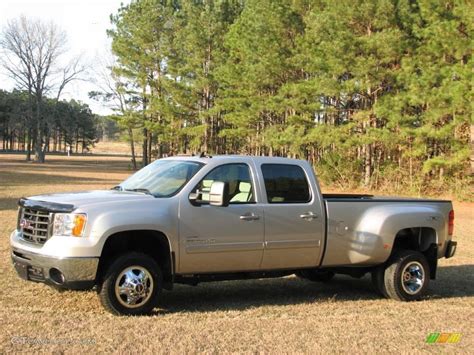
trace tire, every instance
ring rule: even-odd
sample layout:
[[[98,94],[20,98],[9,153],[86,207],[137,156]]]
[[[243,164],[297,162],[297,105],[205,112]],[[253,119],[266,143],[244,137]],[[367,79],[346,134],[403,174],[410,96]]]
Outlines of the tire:
[[[334,272],[325,270],[309,269],[310,270],[301,270],[296,273],[296,276],[300,277],[300,278],[315,282],[328,282],[332,280],[335,275],[335,273]]]
[[[376,268],[371,273],[371,278],[373,287],[377,293],[385,297],[385,298],[389,298],[385,286],[384,278],[385,272],[385,265],[381,265]]]
[[[385,270],[384,277],[384,284],[386,292],[389,298],[400,301],[416,301],[423,297],[428,290],[430,278],[430,268],[425,256],[418,251],[404,250],[396,253],[390,260]]]
[[[107,268],[103,281],[98,290],[99,294],[99,298],[104,308],[109,312],[115,315],[140,315],[150,313],[155,306],[163,284],[161,271],[155,260],[144,253],[132,252],[120,256]]]

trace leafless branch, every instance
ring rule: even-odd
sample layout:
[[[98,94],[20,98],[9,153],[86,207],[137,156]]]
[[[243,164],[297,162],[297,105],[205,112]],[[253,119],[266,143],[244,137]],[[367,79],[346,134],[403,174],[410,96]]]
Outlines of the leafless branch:
[[[65,65],[61,65],[61,57],[66,51],[67,38],[65,32],[52,22],[46,22],[22,17],[8,21],[3,30],[0,37],[0,46],[3,52],[0,60],[0,64],[5,68],[7,73],[15,82],[18,88],[27,91],[34,97],[36,118],[35,117],[36,149],[37,160],[44,161],[44,150],[43,143],[48,136],[47,125],[41,114],[41,104],[45,96],[52,93],[53,89],[58,89],[55,96],[57,101],[65,87],[74,80],[78,80],[85,69],[81,63],[80,56]]]

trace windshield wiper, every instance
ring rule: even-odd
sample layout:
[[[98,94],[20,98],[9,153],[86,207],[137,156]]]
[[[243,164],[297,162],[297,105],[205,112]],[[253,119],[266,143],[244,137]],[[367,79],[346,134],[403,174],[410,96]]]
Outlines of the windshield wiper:
[[[112,188],[111,189],[111,190],[115,190],[122,191],[123,190],[122,186],[118,185],[117,185]]]
[[[124,189],[124,191],[140,192],[150,195],[154,196],[153,195],[148,189],[144,188],[135,188],[131,189]]]

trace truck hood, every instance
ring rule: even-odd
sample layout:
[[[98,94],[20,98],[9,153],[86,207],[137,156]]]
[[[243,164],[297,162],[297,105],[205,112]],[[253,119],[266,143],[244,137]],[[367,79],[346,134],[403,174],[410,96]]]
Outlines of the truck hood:
[[[72,209],[74,209],[88,205],[92,205],[116,201],[117,202],[122,203],[128,201],[132,201],[148,199],[154,199],[153,196],[138,192],[109,190],[95,190],[91,191],[86,191],[62,193],[38,195],[22,199],[22,201],[26,201],[33,206],[34,205],[43,205],[45,208],[48,204],[57,207],[64,205]]]

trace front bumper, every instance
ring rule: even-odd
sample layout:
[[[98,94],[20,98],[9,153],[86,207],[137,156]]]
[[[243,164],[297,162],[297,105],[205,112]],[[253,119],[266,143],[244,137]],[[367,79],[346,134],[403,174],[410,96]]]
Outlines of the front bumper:
[[[68,289],[89,289],[94,287],[99,260],[99,258],[93,257],[70,257],[62,258],[46,256],[17,248],[13,246],[11,255],[13,264],[19,276],[26,280],[45,283],[56,287]]]

